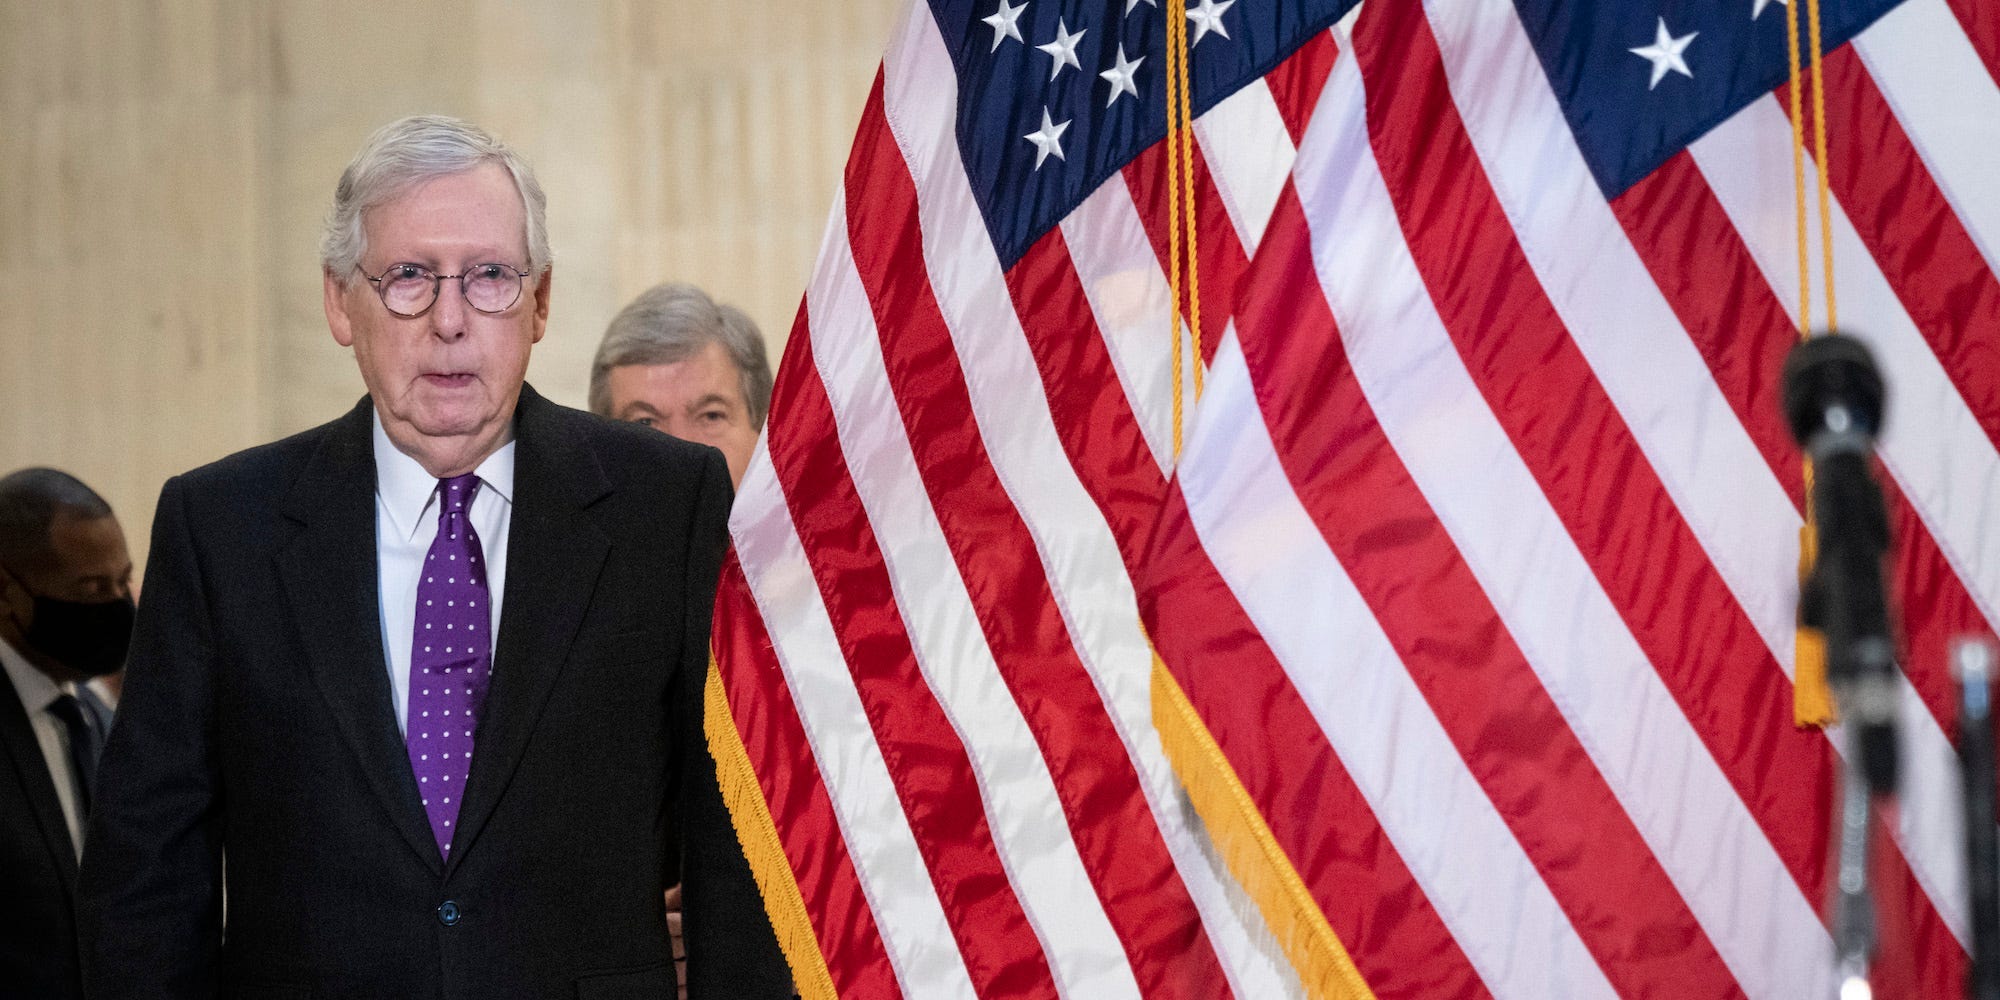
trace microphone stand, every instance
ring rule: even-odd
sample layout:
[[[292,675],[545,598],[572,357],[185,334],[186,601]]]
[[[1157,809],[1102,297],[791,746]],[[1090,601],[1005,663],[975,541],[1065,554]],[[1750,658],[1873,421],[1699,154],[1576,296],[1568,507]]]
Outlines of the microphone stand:
[[[1868,884],[1867,862],[1870,846],[1870,818],[1872,798],[1861,762],[1860,734],[1857,727],[1847,734],[1849,748],[1841,768],[1841,790],[1832,921],[1841,1000],[1866,1000],[1873,995],[1868,976],[1876,945],[1875,905]]]
[[[1991,683],[1996,654],[1991,644],[1975,639],[1960,639],[1952,648],[1953,669],[1960,687],[1959,747],[1964,787],[1968,885],[1971,931],[1971,956],[1966,995],[1971,1000],[2000,1000],[2000,870],[2000,833],[1996,833],[1996,792],[1995,747],[1992,717]]]
[[[1802,341],[1786,358],[1781,400],[1791,431],[1813,463],[1812,499],[1818,530],[1818,554],[1800,592],[1800,623],[1819,630],[1825,639],[1828,679],[1841,719],[1843,754],[1834,887],[1830,908],[1842,1000],[1865,1000],[1873,995],[1867,976],[1877,945],[1876,913],[1867,878],[1873,802],[1894,797],[1898,783],[1897,734],[1898,675],[1881,560],[1889,548],[1888,525],[1880,489],[1869,466],[1876,435],[1883,423],[1884,385],[1869,350],[1855,338],[1831,332]]]
[[[1828,679],[1842,720],[1843,756],[1834,889],[1830,905],[1841,1000],[1867,1000],[1873,996],[1867,974],[1877,945],[1876,914],[1867,879],[1873,803],[1894,797],[1898,783],[1897,738],[1898,676],[1880,559],[1889,549],[1887,517],[1869,462],[1883,417],[1884,385],[1871,355],[1858,340],[1830,332],[1797,345],[1786,360],[1782,403],[1791,431],[1813,462],[1813,498],[1819,528],[1819,552],[1800,597],[1800,624],[1820,630],[1826,641]],[[1996,757],[1991,685],[1999,653],[1984,641],[1960,639],[1951,654],[1960,696],[1959,751],[1962,765],[1971,959],[1965,990],[1970,1000],[2000,1000],[2000,827],[1996,827]]]
[[[1867,978],[1877,945],[1876,912],[1868,877],[1873,802],[1895,796],[1898,780],[1896,721],[1898,676],[1880,560],[1889,545],[1880,494],[1866,466],[1870,445],[1865,437],[1839,430],[1839,413],[1834,414],[1836,429],[1813,436],[1809,445],[1816,471],[1814,493],[1822,534],[1821,552],[1802,594],[1802,620],[1822,630],[1827,642],[1829,680],[1842,721],[1843,766],[1832,918],[1842,1000],[1862,1000],[1873,995]]]

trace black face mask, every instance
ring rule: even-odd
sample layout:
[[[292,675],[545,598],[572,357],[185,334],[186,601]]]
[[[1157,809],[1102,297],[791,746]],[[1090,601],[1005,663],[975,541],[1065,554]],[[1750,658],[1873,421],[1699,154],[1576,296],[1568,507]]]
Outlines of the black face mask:
[[[83,603],[33,595],[33,621],[23,636],[25,642],[37,652],[91,678],[111,673],[123,667],[129,649],[135,614],[135,604],[130,597],[95,603]]]

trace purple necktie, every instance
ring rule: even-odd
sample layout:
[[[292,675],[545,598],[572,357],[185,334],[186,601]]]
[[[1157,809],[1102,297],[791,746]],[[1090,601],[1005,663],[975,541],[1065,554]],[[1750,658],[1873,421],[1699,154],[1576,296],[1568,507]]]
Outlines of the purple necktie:
[[[431,827],[442,852],[448,856],[473,748],[476,716],[482,705],[490,678],[492,646],[486,577],[480,542],[468,516],[479,482],[474,473],[439,481],[440,511],[437,535],[429,550],[417,589],[406,734],[409,756]]]

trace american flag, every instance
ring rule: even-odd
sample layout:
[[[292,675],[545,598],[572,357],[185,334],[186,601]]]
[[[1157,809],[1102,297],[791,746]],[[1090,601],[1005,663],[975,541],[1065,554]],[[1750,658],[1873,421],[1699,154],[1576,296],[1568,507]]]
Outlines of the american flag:
[[[1800,273],[1783,1],[1370,0],[1342,27],[1339,0],[1203,0],[1188,4],[1205,394],[1190,402],[1185,452],[1174,456],[1164,129],[1166,11],[1151,0],[934,0],[912,4],[889,43],[782,366],[766,436],[739,492],[717,617],[708,722],[734,813],[805,994],[862,997],[1832,996],[1834,962],[1822,902],[1841,733],[1793,726],[1791,676],[1804,482],[1775,401],[1778,368],[1796,336]],[[1896,542],[1889,575],[1902,611],[1904,790],[1874,867],[1886,918],[1877,995],[1944,996],[1960,991],[1968,931],[1946,642],[2000,619],[2000,68],[2000,13],[1969,0],[1824,0],[1826,114],[1839,322],[1874,347],[1892,392],[1881,454]],[[1180,790],[1192,730],[1241,798],[1241,815],[1196,814]]]

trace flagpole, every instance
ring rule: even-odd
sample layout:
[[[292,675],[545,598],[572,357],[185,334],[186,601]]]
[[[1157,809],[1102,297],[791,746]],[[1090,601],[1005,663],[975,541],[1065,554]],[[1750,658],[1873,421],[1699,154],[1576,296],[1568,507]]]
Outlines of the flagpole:
[[[1968,898],[1971,932],[1971,958],[1966,995],[1973,1000],[2000,1000],[2000,870],[2000,833],[1996,833],[1996,772],[1991,697],[1995,652],[1991,644],[1968,636],[1955,642],[1952,652],[1953,668],[1960,687],[1960,719],[1959,734],[1965,806]]]

